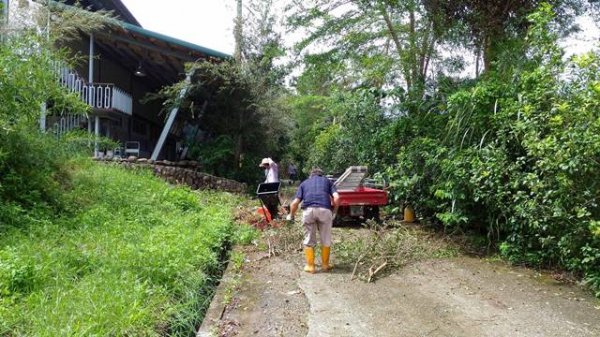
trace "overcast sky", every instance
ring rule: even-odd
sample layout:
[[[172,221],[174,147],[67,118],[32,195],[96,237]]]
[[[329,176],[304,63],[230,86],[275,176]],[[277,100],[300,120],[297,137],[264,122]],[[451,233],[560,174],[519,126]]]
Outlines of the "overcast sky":
[[[173,37],[205,47],[232,55],[234,50],[233,23],[235,12],[232,0],[171,0],[167,1],[153,0],[121,0],[140,23],[143,28]]]
[[[234,50],[233,23],[235,12],[235,0],[171,0],[167,1],[155,0],[121,0],[123,2],[144,28],[202,46],[232,55]],[[561,41],[561,45],[566,49],[567,55],[586,51],[598,43],[600,32],[597,26],[593,24],[591,18],[579,18],[579,23],[583,29],[582,33],[577,34],[566,40]]]

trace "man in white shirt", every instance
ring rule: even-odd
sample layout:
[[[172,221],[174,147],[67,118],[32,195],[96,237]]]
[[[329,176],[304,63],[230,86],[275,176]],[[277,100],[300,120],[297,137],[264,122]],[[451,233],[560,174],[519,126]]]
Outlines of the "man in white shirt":
[[[263,182],[268,183],[279,182],[278,171],[278,166],[270,157],[268,158],[263,158],[259,166],[265,170],[265,181]]]

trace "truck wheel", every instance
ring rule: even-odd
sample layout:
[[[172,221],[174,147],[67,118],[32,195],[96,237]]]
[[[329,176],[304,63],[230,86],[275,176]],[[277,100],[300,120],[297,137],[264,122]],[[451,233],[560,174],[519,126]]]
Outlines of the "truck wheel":
[[[380,220],[380,217],[379,206],[371,206],[365,208],[365,219],[371,219],[377,222],[381,221]]]
[[[341,217],[342,216],[338,216],[333,220],[332,225],[332,226],[339,227],[343,225],[343,221]]]

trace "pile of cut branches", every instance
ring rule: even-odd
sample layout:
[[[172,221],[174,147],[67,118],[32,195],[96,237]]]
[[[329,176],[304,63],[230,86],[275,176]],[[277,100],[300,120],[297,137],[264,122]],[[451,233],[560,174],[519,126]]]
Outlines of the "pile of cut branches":
[[[293,222],[289,222],[282,219],[287,214],[287,210],[283,208],[280,211],[280,218],[269,221],[257,211],[258,207],[253,207],[249,204],[238,207],[235,212],[234,217],[235,221],[239,224],[244,224],[249,225],[261,231],[261,237],[264,241],[267,247],[269,253],[269,257],[285,253],[298,251],[302,250],[303,232],[303,228],[299,221]]]
[[[377,276],[389,273],[419,259],[432,256],[441,249],[440,243],[436,243],[426,235],[418,230],[412,229],[396,223],[388,223],[378,224],[370,220],[365,225],[369,231],[363,231],[361,235],[357,235],[343,240],[336,245],[335,251],[338,264],[346,264],[352,266],[351,280],[358,278],[367,282],[373,282]]]
[[[278,255],[280,254],[294,252],[302,250],[302,244],[304,236],[302,225],[298,222],[283,222],[283,224],[276,228],[270,228],[265,231],[264,237],[266,238],[269,249],[269,255]]]

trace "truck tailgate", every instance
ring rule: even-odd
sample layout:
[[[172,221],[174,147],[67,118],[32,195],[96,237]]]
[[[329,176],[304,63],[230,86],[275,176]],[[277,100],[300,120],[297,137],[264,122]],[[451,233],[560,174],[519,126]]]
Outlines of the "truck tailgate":
[[[340,206],[362,205],[377,206],[383,206],[387,204],[387,195],[386,191],[364,187],[362,186],[354,190],[338,190],[340,197]]]

